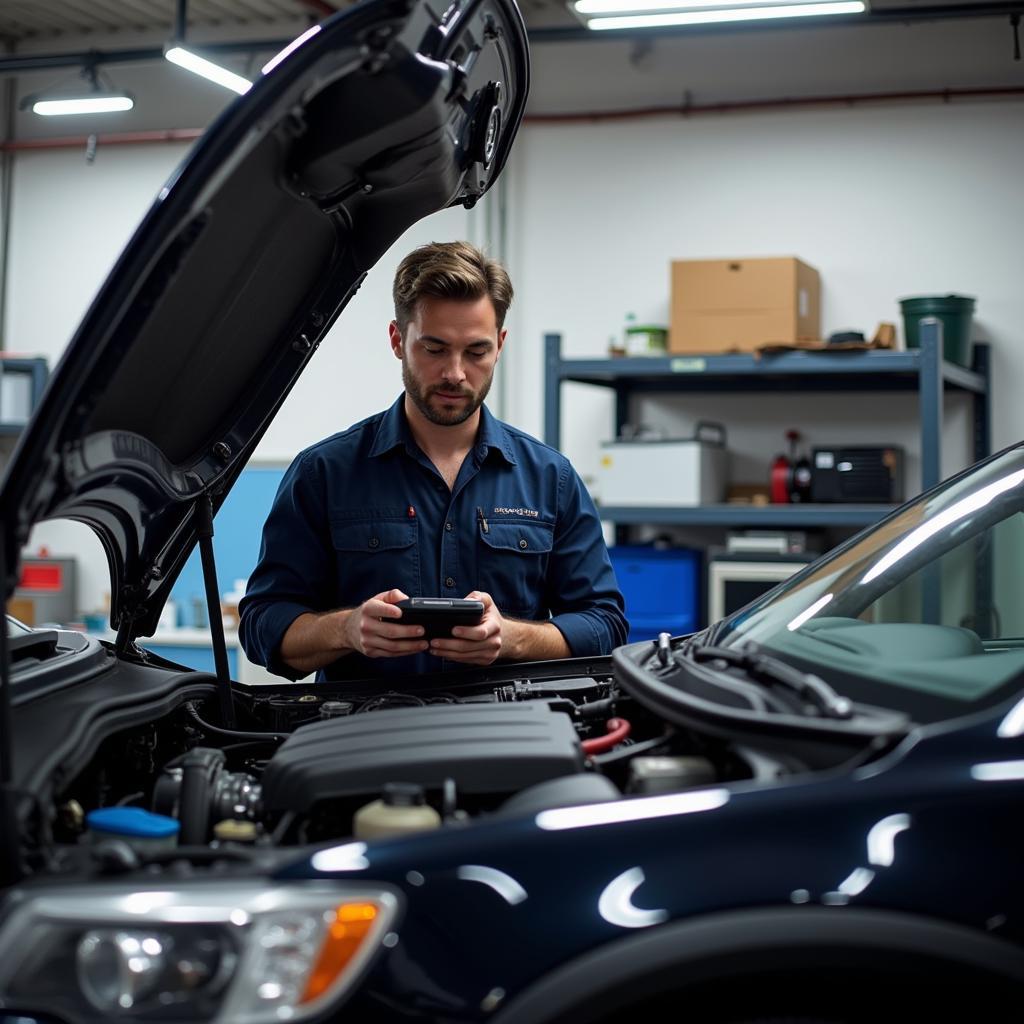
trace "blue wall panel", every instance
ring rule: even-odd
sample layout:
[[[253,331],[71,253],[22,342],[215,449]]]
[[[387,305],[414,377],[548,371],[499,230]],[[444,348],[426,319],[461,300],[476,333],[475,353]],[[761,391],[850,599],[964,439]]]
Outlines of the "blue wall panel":
[[[215,662],[212,648],[189,645],[178,645],[171,643],[151,644],[144,639],[140,642],[144,648],[159,656],[197,671],[216,674]],[[229,677],[238,680],[238,663],[239,653],[236,648],[232,647],[227,650]]]
[[[235,579],[248,578],[258,559],[263,525],[286,469],[282,466],[257,466],[244,469],[217,514],[214,524],[214,546],[220,594],[232,591]],[[196,626],[197,603],[204,618],[206,614],[205,589],[198,546],[193,552],[179,576],[171,595],[178,607],[178,625],[183,626]]]

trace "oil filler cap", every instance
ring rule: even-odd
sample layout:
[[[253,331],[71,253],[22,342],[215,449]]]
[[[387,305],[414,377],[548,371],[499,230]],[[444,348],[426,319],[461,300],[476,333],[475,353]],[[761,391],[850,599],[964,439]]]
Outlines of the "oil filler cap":
[[[382,803],[390,807],[412,807],[425,805],[425,796],[421,786],[414,783],[388,783],[383,787],[382,796]]]

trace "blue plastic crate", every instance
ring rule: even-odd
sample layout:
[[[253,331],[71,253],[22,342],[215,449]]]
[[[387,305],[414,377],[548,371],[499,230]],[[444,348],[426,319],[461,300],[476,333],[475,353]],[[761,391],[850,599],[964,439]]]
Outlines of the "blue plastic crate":
[[[700,585],[702,566],[702,551],[684,548],[659,548],[637,545],[617,545],[608,549],[618,583],[625,600],[627,618],[630,624],[629,643],[656,638],[659,633],[665,631],[678,635],[696,631],[700,616]]]

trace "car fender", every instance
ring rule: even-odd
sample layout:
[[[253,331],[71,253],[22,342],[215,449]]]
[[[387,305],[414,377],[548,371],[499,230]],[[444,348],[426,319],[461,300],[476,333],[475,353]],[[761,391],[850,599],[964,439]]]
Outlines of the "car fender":
[[[843,907],[830,908],[808,906],[728,912],[653,927],[604,945],[557,968],[518,994],[490,1020],[495,1024],[570,1024],[594,1021],[654,997],[722,984],[724,992],[733,992],[741,978],[771,974],[855,966],[892,972],[904,961],[930,965],[937,977],[980,976],[1015,986],[1024,986],[1024,950],[990,934],[966,926],[900,912]],[[837,1009],[845,997],[836,992]]]

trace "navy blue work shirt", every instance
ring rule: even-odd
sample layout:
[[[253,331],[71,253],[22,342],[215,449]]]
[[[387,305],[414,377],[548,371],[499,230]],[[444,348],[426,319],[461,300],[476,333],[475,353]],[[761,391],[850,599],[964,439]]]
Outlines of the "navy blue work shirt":
[[[289,679],[301,675],[278,658],[282,637],[299,614],[357,606],[382,591],[397,587],[410,596],[463,597],[473,589],[488,592],[504,617],[555,623],[575,657],[605,654],[626,641],[628,625],[594,504],[575,470],[561,453],[493,417],[483,405],[477,442],[464,461],[452,490],[414,440],[404,412],[404,393],[391,408],[301,452],[285,475],[264,528],[260,556],[240,606],[240,642],[250,659]],[[430,654],[373,659],[351,652],[320,671],[319,678],[344,679],[438,671],[456,664]]]

